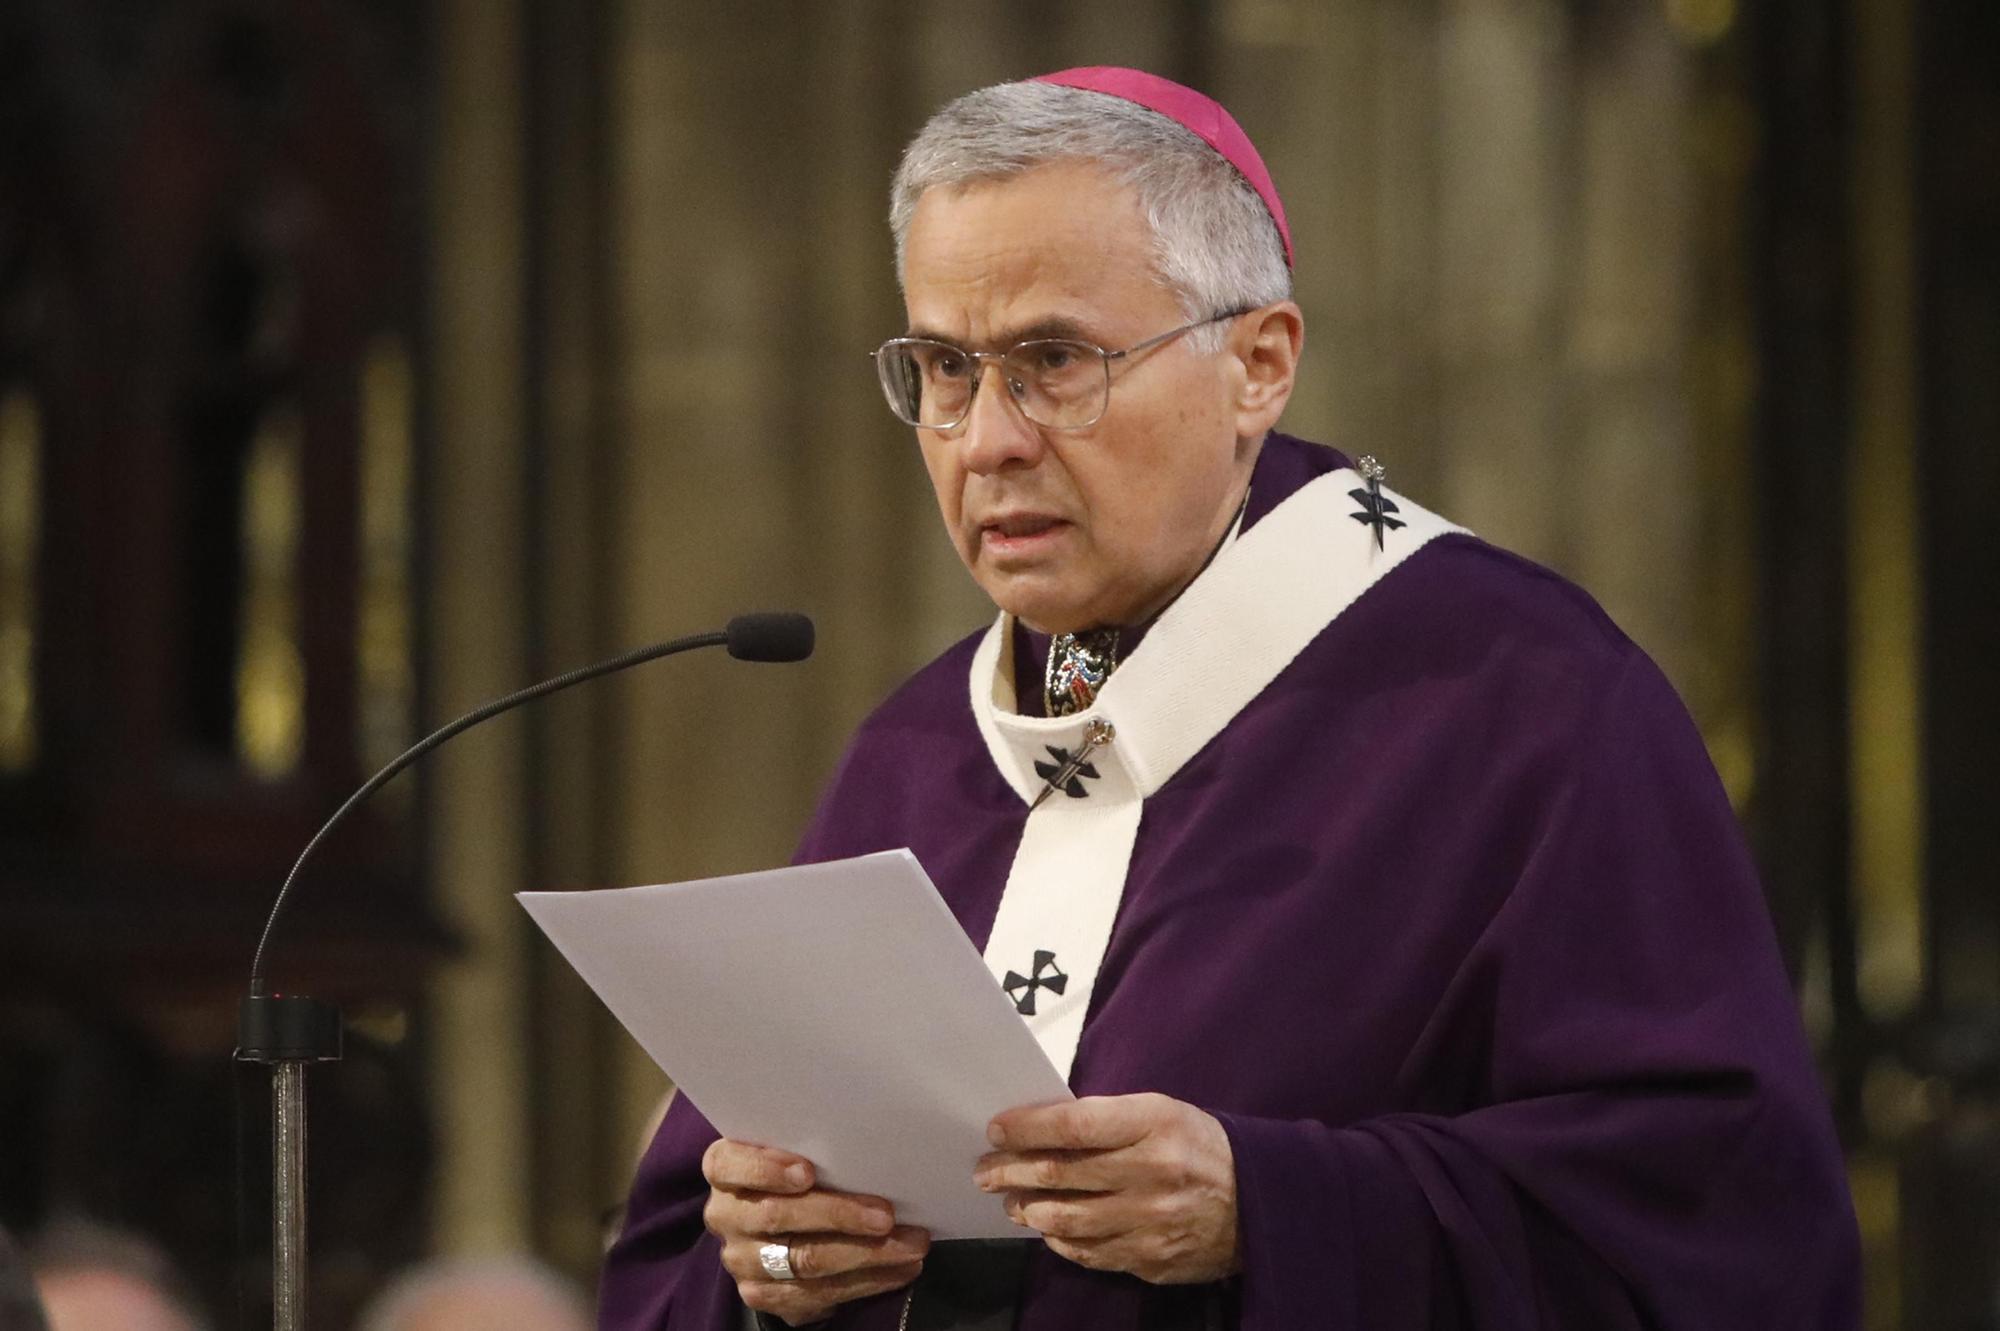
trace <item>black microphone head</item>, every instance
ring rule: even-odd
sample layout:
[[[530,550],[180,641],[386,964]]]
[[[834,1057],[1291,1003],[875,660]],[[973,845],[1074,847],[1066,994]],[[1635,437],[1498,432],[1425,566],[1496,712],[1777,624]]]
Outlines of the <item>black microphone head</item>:
[[[730,620],[725,627],[727,651],[736,659],[770,662],[785,662],[801,660],[811,656],[814,647],[815,631],[812,620],[803,614],[788,612],[768,612],[742,615]]]

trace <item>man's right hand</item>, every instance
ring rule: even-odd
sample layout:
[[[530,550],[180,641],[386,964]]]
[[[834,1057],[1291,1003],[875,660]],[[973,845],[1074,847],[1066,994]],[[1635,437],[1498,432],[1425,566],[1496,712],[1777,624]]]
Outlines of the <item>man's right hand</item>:
[[[787,1152],[724,1139],[712,1143],[703,1156],[703,1172],[712,1189],[703,1220],[722,1243],[722,1260],[746,1306],[798,1327],[825,1318],[841,1303],[899,1288],[916,1279],[931,1240],[924,1229],[896,1226],[892,1204],[881,1198],[820,1189],[811,1162]],[[794,1280],[780,1281],[767,1274],[759,1260],[759,1249],[766,1243],[788,1244]]]

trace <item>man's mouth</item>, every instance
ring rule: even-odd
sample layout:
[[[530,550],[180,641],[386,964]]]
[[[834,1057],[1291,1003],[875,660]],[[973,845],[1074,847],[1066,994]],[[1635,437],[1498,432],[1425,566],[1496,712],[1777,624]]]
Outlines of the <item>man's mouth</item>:
[[[1003,516],[985,523],[983,530],[1011,538],[1039,535],[1062,521],[1052,515],[1028,513]]]
[[[980,531],[982,542],[990,549],[1004,553],[1026,552],[1051,539],[1071,524],[1054,515],[1039,513],[1015,513],[998,516],[981,524]]]

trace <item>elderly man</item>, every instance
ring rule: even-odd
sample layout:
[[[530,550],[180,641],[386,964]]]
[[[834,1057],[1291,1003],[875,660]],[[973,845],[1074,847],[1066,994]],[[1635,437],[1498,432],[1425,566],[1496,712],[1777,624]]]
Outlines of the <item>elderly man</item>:
[[[988,1249],[930,1243],[883,1200],[817,1188],[810,1160],[715,1136],[692,1104],[676,1104],[643,1164],[604,1278],[602,1325],[612,1331],[731,1331],[744,1321],[860,1327],[1139,1328],[1767,1331],[1856,1325],[1856,1238],[1837,1151],[1752,871],[1699,739],[1660,673],[1581,592],[1383,489],[1380,466],[1276,434],[1303,342],[1284,211],[1260,158],[1226,110],[1191,90],[1133,70],[1083,69],[975,92],[940,111],[905,153],[891,208],[910,328],[876,353],[888,405],[914,431],[952,543],[1001,614],[889,698],[854,739],[799,853],[806,861],[911,846],[1079,1100],[1001,1114],[974,1178],[1004,1201],[1030,1241]]]

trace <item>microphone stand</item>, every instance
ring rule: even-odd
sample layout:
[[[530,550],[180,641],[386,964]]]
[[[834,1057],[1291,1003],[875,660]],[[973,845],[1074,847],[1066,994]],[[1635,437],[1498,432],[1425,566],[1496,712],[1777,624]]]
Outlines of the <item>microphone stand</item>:
[[[310,997],[250,994],[239,1005],[239,1040],[235,1060],[269,1066],[272,1080],[272,1286],[274,1331],[305,1331],[307,1320],[307,1114],[306,1069],[312,1064],[338,1061],[342,1056],[342,1023],[338,1008]]]
[[[805,659],[813,649],[813,625],[805,617],[781,613],[738,616],[723,631],[698,634],[648,646],[547,680],[486,704],[430,734],[385,766],[349,797],[309,841],[278,892],[252,962],[249,992],[239,1004],[237,1061],[269,1066],[272,1079],[272,1159],[273,1331],[307,1331],[307,1068],[342,1059],[343,1029],[338,1007],[309,997],[271,992],[265,982],[264,956],[282,908],[299,873],[320,843],[352,810],[418,758],[472,726],[515,707],[579,683],[679,652],[721,644],[737,659],[778,662]]]

